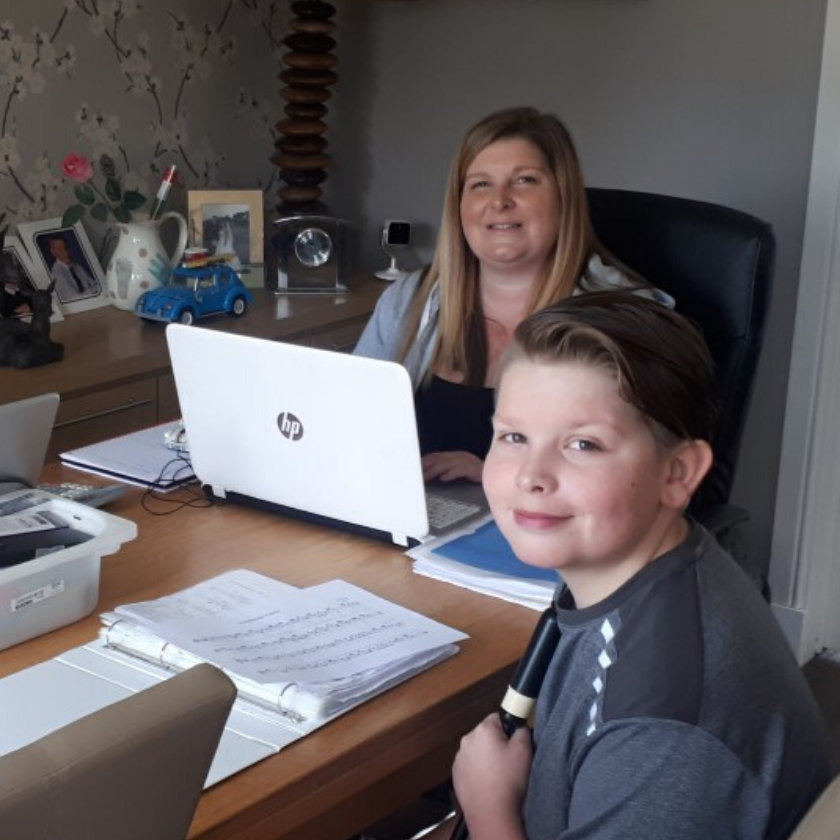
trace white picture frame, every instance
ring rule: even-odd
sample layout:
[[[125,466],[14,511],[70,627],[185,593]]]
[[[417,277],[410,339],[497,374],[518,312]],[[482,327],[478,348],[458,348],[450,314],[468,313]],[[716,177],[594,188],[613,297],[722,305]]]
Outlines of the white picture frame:
[[[48,288],[50,279],[41,265],[33,261],[23,243],[18,236],[7,234],[3,239],[2,253],[10,255],[18,270],[24,274],[26,280],[33,288],[43,290]],[[63,321],[63,314],[56,295],[53,292],[53,311],[50,322]],[[10,317],[19,317],[26,321],[30,320],[30,315],[14,315]],[[26,289],[20,288],[21,293],[26,294]],[[11,293],[13,289],[5,289]]]
[[[68,315],[104,306],[110,303],[103,270],[81,222],[68,226],[63,225],[60,217],[41,221],[22,223],[17,226],[18,235],[29,252],[32,262],[43,267],[49,282],[56,278],[55,294],[64,314]]]

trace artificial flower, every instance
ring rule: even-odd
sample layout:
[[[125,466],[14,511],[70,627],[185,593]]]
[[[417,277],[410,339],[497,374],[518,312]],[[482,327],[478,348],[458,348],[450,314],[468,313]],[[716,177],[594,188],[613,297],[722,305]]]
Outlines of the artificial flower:
[[[67,178],[77,184],[82,184],[92,180],[94,173],[93,168],[89,160],[83,156],[73,153],[69,153],[65,158],[62,165],[63,173]]]
[[[62,171],[65,177],[74,184],[74,193],[78,203],[72,205],[65,210],[62,219],[62,227],[69,227],[82,218],[87,210],[94,219],[101,222],[106,222],[110,213],[117,222],[129,223],[132,219],[132,212],[142,206],[146,200],[145,196],[134,190],[123,191],[112,158],[104,153],[99,160],[99,168],[105,180],[104,191],[98,187],[94,181],[95,172],[93,163],[85,157],[74,152],[65,157],[62,164]]]

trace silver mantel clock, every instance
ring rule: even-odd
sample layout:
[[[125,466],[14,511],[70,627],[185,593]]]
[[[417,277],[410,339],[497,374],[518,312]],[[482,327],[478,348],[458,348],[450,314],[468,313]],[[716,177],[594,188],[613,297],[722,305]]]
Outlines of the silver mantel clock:
[[[281,218],[274,221],[276,231],[271,239],[276,263],[276,292],[280,294],[309,293],[333,293],[347,291],[348,263],[347,232],[348,222],[331,216],[302,215]]]

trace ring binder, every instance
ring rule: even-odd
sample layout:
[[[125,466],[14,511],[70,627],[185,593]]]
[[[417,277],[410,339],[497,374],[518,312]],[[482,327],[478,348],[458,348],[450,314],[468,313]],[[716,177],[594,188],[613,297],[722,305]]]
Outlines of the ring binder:
[[[48,721],[38,718],[37,708],[26,726],[27,737],[21,742],[19,732],[0,731],[0,754],[17,748],[96,709],[207,660],[183,647],[179,640],[158,635],[154,632],[167,624],[166,615],[175,615],[181,622],[203,616],[214,621],[229,618],[246,602],[250,622],[262,612],[275,616],[297,608],[300,612],[310,609],[314,599],[333,609],[338,601],[371,605],[405,627],[414,629],[416,638],[430,640],[416,644],[409,655],[403,645],[410,633],[402,633],[392,654],[383,658],[377,667],[344,670],[338,678],[324,677],[307,684],[297,679],[265,684],[224,667],[236,685],[238,694],[206,785],[213,784],[278,751],[367,700],[456,653],[464,634],[342,581],[333,581],[303,590],[250,571],[236,570],[156,601],[117,607],[118,611],[101,615],[103,625],[96,640],[0,681],[0,708],[28,708],[26,697],[61,692],[65,703],[50,704]],[[272,655],[281,647],[271,642]],[[349,638],[357,627],[345,632]]]

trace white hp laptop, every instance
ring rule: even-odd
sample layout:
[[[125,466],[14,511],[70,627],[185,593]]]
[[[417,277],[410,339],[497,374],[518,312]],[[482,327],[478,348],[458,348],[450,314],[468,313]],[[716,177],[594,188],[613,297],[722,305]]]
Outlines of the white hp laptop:
[[[481,486],[470,482],[438,483],[428,508],[422,473],[411,382],[405,369],[396,363],[233,334],[199,327],[170,324],[166,333],[193,471],[208,493],[235,501],[266,503],[357,529],[406,545],[434,536],[488,513]],[[430,526],[430,513],[441,518]]]
[[[36,484],[42,470],[59,402],[59,395],[55,392],[0,405],[0,495]]]

